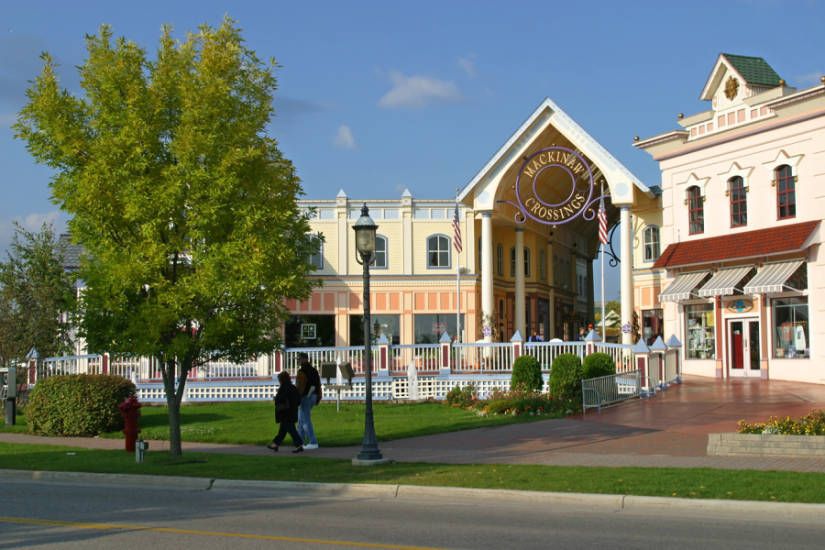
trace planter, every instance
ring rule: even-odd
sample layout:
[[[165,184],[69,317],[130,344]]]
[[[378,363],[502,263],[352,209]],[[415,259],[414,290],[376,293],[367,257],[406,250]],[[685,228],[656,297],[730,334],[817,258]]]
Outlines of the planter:
[[[713,433],[708,435],[707,455],[712,456],[756,456],[767,457],[774,456],[797,457],[812,457],[825,458],[825,436],[784,435],[774,434]]]

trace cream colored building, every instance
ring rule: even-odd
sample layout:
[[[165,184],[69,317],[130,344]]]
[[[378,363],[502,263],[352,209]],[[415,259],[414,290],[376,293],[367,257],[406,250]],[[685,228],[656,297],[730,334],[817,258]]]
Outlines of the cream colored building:
[[[362,345],[362,266],[356,262],[353,226],[364,202],[378,227],[379,249],[376,264],[371,267],[371,311],[374,321],[372,333],[384,334],[392,345],[437,342],[444,331],[456,338],[457,310],[462,313],[460,341],[508,341],[517,333],[525,340],[535,335],[543,339],[576,340],[580,328],[593,320],[594,284],[593,262],[598,250],[596,215],[603,189],[609,223],[625,220],[620,238],[625,257],[631,257],[630,211],[634,202],[656,199],[654,194],[549,99],[544,101],[460,192],[457,201],[463,248],[458,254],[454,246],[453,219],[457,200],[417,199],[407,191],[397,200],[350,199],[342,190],[335,199],[301,201],[312,214],[311,229],[324,236],[321,253],[314,259],[322,284],[306,302],[288,304],[293,316],[285,330],[287,346]],[[622,264],[622,322],[632,322],[632,262]]]
[[[634,297],[643,331],[649,336],[675,334],[683,343],[683,364],[685,373],[719,377],[755,377],[825,383],[825,261],[821,223],[825,210],[825,81],[804,90],[791,87],[761,58],[721,54],[699,96],[710,104],[708,110],[689,116],[679,116],[680,129],[635,142],[636,146],[648,152],[661,165],[661,188],[658,196],[634,203]]]

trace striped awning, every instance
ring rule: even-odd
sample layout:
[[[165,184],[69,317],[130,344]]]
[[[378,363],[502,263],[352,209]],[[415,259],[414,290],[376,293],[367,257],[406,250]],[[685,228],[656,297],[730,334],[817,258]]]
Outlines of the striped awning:
[[[786,282],[804,262],[804,260],[793,260],[795,261],[767,264],[759,269],[757,273],[749,283],[743,289],[746,294],[759,294],[766,293],[781,292],[786,289]],[[801,289],[791,289],[794,290],[803,290]]]
[[[742,280],[753,268],[753,266],[743,266],[731,268],[721,269],[712,275],[709,281],[702,286],[698,291],[698,295],[702,297],[725,296],[734,294],[739,284]]]
[[[660,295],[660,301],[665,302],[677,302],[691,298],[695,289],[709,273],[709,271],[702,271],[698,272],[694,272],[678,275],[675,279]]]

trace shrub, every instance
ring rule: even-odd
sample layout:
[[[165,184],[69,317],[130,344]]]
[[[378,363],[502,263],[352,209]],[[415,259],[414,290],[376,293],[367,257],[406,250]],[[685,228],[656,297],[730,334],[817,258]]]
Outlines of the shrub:
[[[536,358],[526,355],[522,355],[515,360],[512,370],[511,383],[511,390],[516,391],[524,391],[528,392],[532,391],[541,392],[544,385],[541,372],[541,368]]]
[[[607,353],[594,353],[585,357],[582,367],[583,379],[595,378],[603,376],[612,375],[616,373],[616,367],[612,358]]]
[[[523,415],[537,416],[550,415],[556,417],[562,415],[558,405],[549,395],[536,392],[512,391],[508,392],[493,392],[488,400],[481,409],[483,414],[496,415],[512,415],[516,416]]]
[[[447,393],[446,401],[450,406],[458,408],[469,408],[474,406],[477,401],[477,394],[475,385],[469,384],[463,387],[457,385]]]
[[[571,354],[560,354],[553,362],[550,374],[550,390],[551,394],[554,398],[567,404],[571,409],[576,410],[581,407],[581,390],[582,368],[581,361],[577,355]]]
[[[136,393],[135,385],[130,381],[119,376],[101,375],[58,375],[38,382],[30,394],[26,410],[26,415],[30,431],[37,434],[67,436],[93,436],[103,432],[123,429],[123,421],[118,406],[122,401]]]

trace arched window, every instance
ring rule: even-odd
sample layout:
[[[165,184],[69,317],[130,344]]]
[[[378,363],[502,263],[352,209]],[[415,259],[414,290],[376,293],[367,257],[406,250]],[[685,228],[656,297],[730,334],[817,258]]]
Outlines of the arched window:
[[[747,191],[744,185],[743,177],[735,176],[728,181],[728,193],[730,201],[730,205],[731,227],[738,227],[747,225]]]
[[[496,251],[496,271],[497,275],[503,277],[504,275],[504,253],[502,244],[498,244]]]
[[[324,268],[323,241],[321,234],[320,233],[315,235],[311,235],[310,238],[311,243],[314,249],[309,258],[309,262],[315,270],[321,270]]]
[[[371,264],[372,267],[379,269],[388,267],[388,240],[385,236],[377,235],[376,237],[375,252],[374,258]]]
[[[704,222],[703,199],[699,186],[693,186],[687,189],[687,200],[689,212],[689,234],[701,234],[704,230]]]
[[[795,182],[796,178],[792,175],[791,167],[787,165],[781,165],[775,169],[775,183],[777,190],[777,215],[778,219],[794,218],[796,213],[795,202]]]
[[[427,268],[450,268],[450,239],[444,235],[433,235],[427,238]]]
[[[644,262],[650,262],[655,261],[660,255],[660,231],[658,226],[654,225],[651,225],[645,228],[643,236],[644,246]]]

